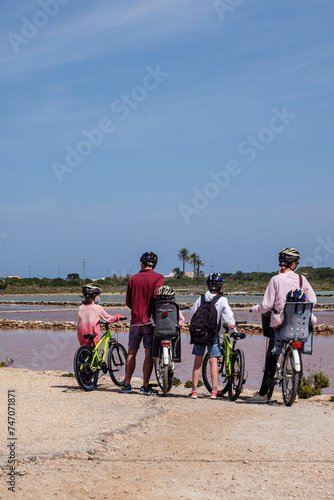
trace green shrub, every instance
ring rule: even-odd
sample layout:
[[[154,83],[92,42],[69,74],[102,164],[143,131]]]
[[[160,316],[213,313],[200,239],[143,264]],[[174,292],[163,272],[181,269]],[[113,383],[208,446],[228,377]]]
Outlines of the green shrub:
[[[330,384],[329,379],[321,370],[317,373],[313,373],[307,377],[303,377],[302,382],[300,387],[299,396],[302,399],[307,399],[320,394],[322,389],[329,387]]]
[[[179,378],[175,377],[173,377],[173,386],[177,387],[181,384],[181,380]]]
[[[13,364],[14,362],[15,361],[11,358],[9,361],[7,357],[6,356],[6,361],[0,362],[0,368],[7,367]]]
[[[330,401],[333,401],[334,403],[334,396],[331,396]]]
[[[66,373],[65,373],[60,376],[64,377],[74,377],[75,376],[74,373],[68,373],[70,372]]]
[[[192,388],[192,381],[188,380],[190,381],[187,381],[184,385],[185,388]],[[200,387],[204,385],[204,383],[200,380],[199,379],[198,386],[199,387]]]

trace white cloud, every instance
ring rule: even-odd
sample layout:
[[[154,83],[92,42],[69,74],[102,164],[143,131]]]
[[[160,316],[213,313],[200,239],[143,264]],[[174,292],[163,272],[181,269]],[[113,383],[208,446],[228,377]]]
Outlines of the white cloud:
[[[209,12],[211,17],[211,5],[200,0],[194,1],[186,0],[181,3],[177,0],[146,0],[141,2],[135,1],[122,2],[117,4],[108,2],[89,3],[89,7],[79,10],[75,3],[71,9],[71,3],[61,7],[57,16],[49,21],[45,27],[39,29],[37,34],[24,44],[18,46],[19,51],[16,55],[9,40],[0,48],[0,63],[7,68],[1,77],[10,79],[21,73],[26,73],[40,69],[95,57],[101,57],[111,54],[120,54],[142,46],[147,48],[163,42],[175,43],[177,37],[184,37],[187,32],[200,31],[208,28],[204,21],[204,13]],[[22,19],[18,17],[11,22],[7,19],[7,30],[19,35],[22,28]],[[30,20],[29,13],[25,16]]]

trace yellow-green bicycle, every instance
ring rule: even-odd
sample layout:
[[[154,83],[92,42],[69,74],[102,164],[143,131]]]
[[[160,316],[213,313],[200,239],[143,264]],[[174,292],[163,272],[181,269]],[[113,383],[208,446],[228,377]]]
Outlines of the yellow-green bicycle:
[[[106,326],[106,331],[97,344],[95,346],[94,341],[96,334],[92,334],[84,335],[84,338],[91,340],[92,346],[88,346],[84,345],[79,347],[75,353],[74,358],[74,372],[78,383],[81,388],[86,391],[91,391],[96,388],[100,370],[105,374],[108,372],[113,382],[118,386],[124,385],[125,381],[125,368],[127,356],[127,352],[124,346],[117,341],[117,332],[111,333],[108,322],[101,321],[100,323]],[[126,317],[122,317],[121,320],[127,319]]]
[[[235,401],[239,396],[242,390],[247,377],[247,373],[245,370],[245,357],[242,349],[235,349],[237,340],[243,339],[247,336],[243,333],[232,333],[229,337],[229,328],[227,324],[223,324],[221,328],[225,330],[221,336],[220,334],[220,343],[219,341],[221,356],[217,359],[218,365],[218,387],[221,391],[223,395],[228,392],[231,401]],[[211,393],[212,389],[212,384],[208,352],[206,354],[203,361],[202,370],[203,381],[208,391]],[[236,324],[245,324],[246,322],[240,321],[236,321]],[[231,338],[233,341],[231,344]]]

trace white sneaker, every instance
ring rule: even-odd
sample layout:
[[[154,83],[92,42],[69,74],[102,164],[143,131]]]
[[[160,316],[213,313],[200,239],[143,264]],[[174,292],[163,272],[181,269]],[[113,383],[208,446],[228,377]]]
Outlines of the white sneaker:
[[[261,396],[258,391],[253,396],[247,399],[247,402],[252,403],[265,403],[269,401],[268,398],[268,396],[266,395]]]

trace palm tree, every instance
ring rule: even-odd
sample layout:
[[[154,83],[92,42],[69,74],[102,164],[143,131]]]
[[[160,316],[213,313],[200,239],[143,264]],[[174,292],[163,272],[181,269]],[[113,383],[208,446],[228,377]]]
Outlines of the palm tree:
[[[188,262],[190,257],[189,254],[189,250],[185,248],[183,248],[179,251],[178,256],[178,260],[182,261],[183,265],[183,275],[185,271],[185,264],[186,260]]]
[[[195,277],[196,276],[197,262],[200,257],[197,253],[193,253],[189,255],[189,261],[193,266],[193,277]]]
[[[200,272],[200,267],[204,266],[204,264],[199,256],[198,257],[196,264],[197,272],[197,277],[199,277],[202,272],[201,270]]]

